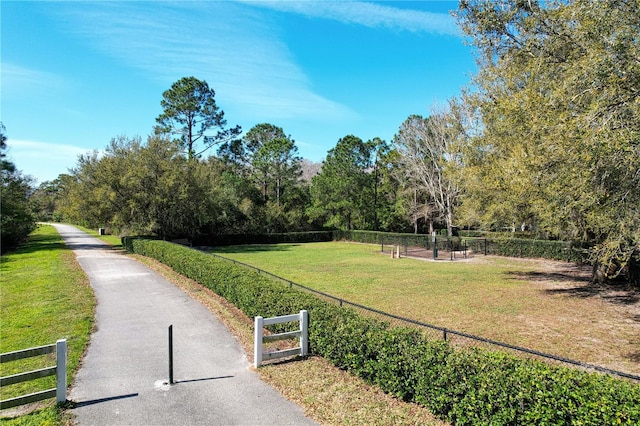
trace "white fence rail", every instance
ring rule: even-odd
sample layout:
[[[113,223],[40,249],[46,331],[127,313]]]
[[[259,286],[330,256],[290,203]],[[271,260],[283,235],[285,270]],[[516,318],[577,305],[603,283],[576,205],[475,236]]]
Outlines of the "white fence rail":
[[[62,403],[66,401],[66,392],[67,348],[66,339],[61,339],[54,344],[31,348],[24,350],[17,351],[0,354],[0,363],[3,363],[56,352],[56,366],[16,374],[4,377],[0,377],[0,388],[14,384],[54,375],[56,376],[56,388],[54,388],[34,393],[0,401],[0,409],[10,408],[55,397],[58,403]]]
[[[262,365],[262,361],[287,357],[297,355],[304,356],[308,354],[308,312],[302,309],[299,314],[295,314],[269,318],[265,318],[258,316],[254,318],[255,333],[254,334],[254,366],[257,368]],[[292,339],[293,338],[299,338],[300,346],[296,348],[269,352],[263,352],[263,343],[275,341]],[[296,321],[300,321],[300,330],[270,335],[264,335],[264,327],[269,325]]]

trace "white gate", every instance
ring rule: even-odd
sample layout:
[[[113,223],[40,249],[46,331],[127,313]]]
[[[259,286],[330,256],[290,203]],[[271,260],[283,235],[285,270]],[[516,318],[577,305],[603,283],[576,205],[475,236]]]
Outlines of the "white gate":
[[[295,314],[269,318],[264,318],[260,316],[255,317],[254,322],[255,327],[254,350],[254,365],[256,368],[260,367],[263,361],[297,355],[304,356],[308,354],[308,312],[302,309],[299,314]],[[300,346],[296,348],[271,352],[263,352],[263,343],[294,338],[299,338]],[[300,330],[265,336],[263,333],[264,327],[269,325],[287,322],[293,322],[300,321]]]

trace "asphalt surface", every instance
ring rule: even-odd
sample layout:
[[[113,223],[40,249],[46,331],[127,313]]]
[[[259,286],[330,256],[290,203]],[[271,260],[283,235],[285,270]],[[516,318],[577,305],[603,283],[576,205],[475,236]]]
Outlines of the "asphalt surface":
[[[257,373],[251,370],[246,354],[222,323],[200,303],[147,267],[113,250],[99,240],[71,226],[54,224],[68,246],[74,251],[81,266],[89,278],[97,299],[96,326],[86,355],[68,397],[77,404],[73,410],[78,425],[312,425],[316,423],[305,416],[300,408],[262,381]],[[168,327],[173,325],[174,365],[174,385],[169,385]]]

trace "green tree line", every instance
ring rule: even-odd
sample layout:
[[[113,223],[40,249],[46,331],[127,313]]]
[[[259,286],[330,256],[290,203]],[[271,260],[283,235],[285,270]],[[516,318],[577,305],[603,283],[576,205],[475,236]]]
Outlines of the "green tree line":
[[[4,125],[0,121],[0,239],[0,252],[4,253],[20,244],[36,226],[36,214],[30,199],[33,183],[31,178],[23,175],[13,162],[8,160],[6,152],[8,148],[6,130]]]
[[[164,93],[155,133],[146,140],[117,137],[103,151],[82,155],[73,171],[41,186],[33,194],[44,216],[52,215],[96,227],[110,227],[120,232],[153,233],[165,237],[292,231],[328,228],[430,233],[443,228],[450,236],[456,228],[525,231],[538,238],[569,240],[591,251],[595,278],[640,282],[640,73],[640,8],[632,0],[514,1],[462,0],[454,16],[475,49],[478,71],[460,96],[432,109],[427,116],[412,115],[401,123],[393,140],[363,140],[354,135],[345,135],[329,150],[319,172],[310,179],[301,179],[303,164],[292,136],[272,123],[260,123],[242,135],[240,127],[229,127],[209,85],[193,77],[182,78]]]

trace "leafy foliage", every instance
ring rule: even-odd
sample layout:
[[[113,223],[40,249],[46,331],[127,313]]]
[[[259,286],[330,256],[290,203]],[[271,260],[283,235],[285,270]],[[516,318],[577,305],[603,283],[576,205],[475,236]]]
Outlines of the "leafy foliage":
[[[327,227],[347,229],[369,229],[375,226],[375,191],[376,185],[375,174],[369,173],[374,166],[374,155],[376,147],[373,141],[365,142],[353,135],[348,135],[338,141],[337,145],[329,151],[320,173],[313,178],[311,188],[312,204],[309,209],[309,217],[314,218],[321,218]]]
[[[308,192],[307,185],[299,181],[301,174],[301,159],[298,154],[298,149],[293,139],[285,134],[283,129],[272,124],[264,123],[255,126],[242,138],[224,144],[218,149],[218,154],[224,163],[235,173],[252,181],[261,192],[264,213],[263,228],[264,232],[284,232],[291,229],[301,229],[307,218],[295,213],[304,211],[303,207],[308,201]]]
[[[640,133],[640,105],[637,101],[640,72],[638,33],[640,18],[636,2],[611,0],[599,2],[584,0],[548,2],[541,4],[537,1],[495,2],[468,0],[460,3],[457,19],[478,50],[479,72],[475,80],[476,90],[466,100],[478,109],[482,122],[482,132],[468,148],[466,159],[468,179],[465,193],[468,213],[489,228],[511,227],[528,224],[541,235],[600,245],[594,252],[594,261],[608,269],[612,264],[627,265],[640,240],[640,190],[640,145],[637,138]],[[622,268],[610,275],[624,274],[632,283],[639,273]],[[622,251],[606,249],[615,246]]]
[[[23,176],[13,163],[5,159],[6,155],[4,151],[7,149],[5,129],[4,125],[0,122],[0,157],[1,161],[0,176],[0,238],[0,250],[4,252],[15,247],[27,237],[36,227],[36,222],[32,206],[29,200],[32,182],[30,178]]]
[[[224,129],[227,123],[224,117],[224,113],[217,105],[215,101],[215,91],[209,87],[206,81],[199,80],[194,77],[184,77],[172,84],[171,88],[164,92],[161,104],[163,112],[156,120],[158,124],[155,131],[160,134],[166,134],[179,135],[178,141],[190,158],[197,157],[214,145],[225,142],[239,135],[241,131],[240,126],[229,129]],[[194,145],[201,138],[204,142],[204,148],[197,153]],[[217,129],[216,135],[208,135],[204,134],[210,129]]]

